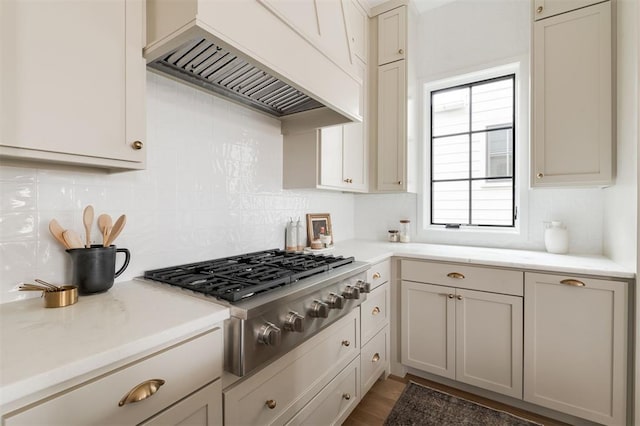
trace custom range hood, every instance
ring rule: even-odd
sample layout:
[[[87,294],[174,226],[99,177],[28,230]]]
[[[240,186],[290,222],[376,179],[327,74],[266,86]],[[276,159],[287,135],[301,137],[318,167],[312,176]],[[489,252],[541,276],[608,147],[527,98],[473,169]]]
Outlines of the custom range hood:
[[[201,38],[189,42],[157,60],[148,64],[149,67],[218,94],[232,99],[240,103],[278,117],[324,107],[321,103],[299,90],[246,61],[237,55],[226,50],[209,40]]]
[[[276,14],[267,1],[261,0],[236,1],[220,0],[147,0],[147,46],[143,51],[149,68],[204,90],[209,91],[280,119],[284,133],[287,127],[292,129],[324,126],[362,120],[359,101],[362,83],[345,71],[299,32]]]

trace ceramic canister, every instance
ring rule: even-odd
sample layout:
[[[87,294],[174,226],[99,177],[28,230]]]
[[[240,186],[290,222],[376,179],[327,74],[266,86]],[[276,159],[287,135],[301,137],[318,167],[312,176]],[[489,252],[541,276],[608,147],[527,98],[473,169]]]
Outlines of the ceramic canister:
[[[545,230],[544,238],[546,250],[550,253],[563,254],[568,252],[569,246],[568,231],[562,224],[560,221],[552,221]]]

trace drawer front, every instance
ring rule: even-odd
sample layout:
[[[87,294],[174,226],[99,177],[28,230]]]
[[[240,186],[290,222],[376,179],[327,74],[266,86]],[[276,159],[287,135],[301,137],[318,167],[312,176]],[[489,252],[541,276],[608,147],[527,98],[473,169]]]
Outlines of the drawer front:
[[[8,426],[30,424],[66,425],[111,424],[136,424],[157,413],[215,379],[221,376],[223,344],[222,329],[216,328],[215,330],[130,365],[113,373],[93,381],[13,416],[7,416],[4,424]],[[119,406],[119,402],[128,392],[139,384],[152,379],[162,379],[166,382],[152,395],[144,400]]]
[[[390,259],[373,265],[367,272],[367,282],[371,283],[371,288],[373,289],[390,280]]]
[[[365,395],[384,371],[389,371],[389,364],[388,360],[389,348],[389,328],[388,326],[383,329],[365,345],[364,344],[361,353],[362,395]]]
[[[389,284],[385,283],[368,294],[367,299],[361,306],[361,341],[363,344],[367,342],[383,327],[389,322],[389,307],[390,299]]]
[[[337,376],[306,406],[286,425],[328,425],[341,424],[360,401],[361,397],[360,390],[360,359],[358,356]]]
[[[355,358],[360,352],[359,338],[360,322],[360,310],[355,308],[352,312],[322,332],[293,350],[264,369],[228,390],[224,392],[225,410],[225,424],[281,424],[287,422],[317,394],[335,375]]]
[[[523,284],[524,276],[523,272],[484,267],[423,261],[401,260],[401,274],[402,280],[449,286],[474,290],[485,291],[519,296],[523,296]]]

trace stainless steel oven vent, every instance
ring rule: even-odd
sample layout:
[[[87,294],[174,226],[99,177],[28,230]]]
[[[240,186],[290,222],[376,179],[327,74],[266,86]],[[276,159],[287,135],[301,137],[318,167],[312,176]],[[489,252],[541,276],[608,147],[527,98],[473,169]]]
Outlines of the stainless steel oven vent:
[[[249,63],[245,60],[204,38],[200,38],[187,43],[148,65],[152,68],[205,89],[233,99],[243,104],[278,117],[284,116],[322,107],[323,105],[295,88]]]

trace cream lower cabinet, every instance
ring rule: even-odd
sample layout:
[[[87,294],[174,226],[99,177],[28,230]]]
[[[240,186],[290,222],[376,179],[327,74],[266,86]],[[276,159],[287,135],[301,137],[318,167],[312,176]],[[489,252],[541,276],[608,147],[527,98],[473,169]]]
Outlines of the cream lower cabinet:
[[[401,309],[402,313],[402,363],[408,366],[496,392],[518,398],[522,397],[522,297],[476,291],[414,282],[402,281]]]
[[[401,358],[402,364],[427,372],[517,398],[522,398],[523,302],[523,272],[467,265],[411,260],[401,260]]]
[[[628,425],[626,418],[627,368],[627,283],[547,274],[525,273],[524,400],[542,406],[607,425]]]
[[[222,424],[222,412],[221,395],[222,393],[221,380],[219,379],[213,383],[203,388],[141,424],[141,426],[157,426],[164,425],[187,426],[213,426]]]
[[[5,426],[38,425],[82,426],[92,424],[104,425],[157,424],[183,425],[187,424],[209,426],[222,424],[222,402],[221,385],[223,342],[222,330],[217,328],[211,331],[101,376],[24,408],[5,414],[2,419]],[[135,396],[132,400],[141,399],[136,402],[124,400],[127,395]],[[158,379],[164,381],[159,385],[150,383]],[[134,391],[143,383],[142,390]]]
[[[3,0],[0,5],[0,158],[67,163],[114,169],[140,169],[145,167],[145,92],[146,70],[142,52],[144,40],[144,2],[140,0],[93,1],[89,0],[58,1]]]
[[[372,290],[367,296],[367,300],[361,305],[361,340],[362,344],[361,355],[361,381],[362,395],[366,394],[381,376],[387,377],[390,372],[390,334],[389,330],[390,316],[390,261],[386,260],[372,266],[367,275],[367,281],[371,284]]]
[[[296,424],[329,424],[340,423],[360,401],[360,311],[358,307],[342,318],[258,372],[224,389],[224,424],[229,425],[266,425],[291,423]]]

